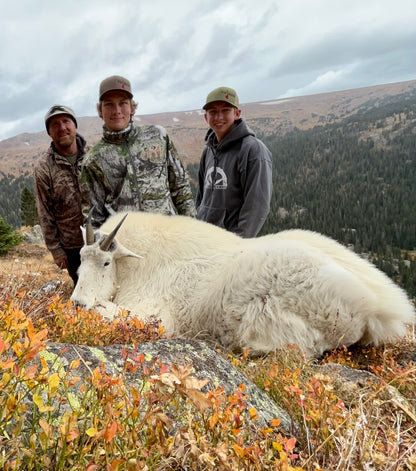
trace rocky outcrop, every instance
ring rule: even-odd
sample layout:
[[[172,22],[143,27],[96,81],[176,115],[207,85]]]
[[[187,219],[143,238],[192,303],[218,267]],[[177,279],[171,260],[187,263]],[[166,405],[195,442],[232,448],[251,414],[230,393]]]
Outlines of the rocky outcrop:
[[[25,232],[22,234],[23,238],[23,240],[29,244],[40,244],[38,245],[44,244],[44,240],[42,232],[40,225],[35,225],[32,229],[31,231]]]
[[[223,386],[226,394],[233,394],[242,383],[245,387],[244,395],[247,395],[247,410],[254,407],[259,418],[255,423],[260,427],[270,426],[271,419],[280,419],[279,430],[283,433],[293,435],[299,435],[300,429],[287,412],[281,408],[264,392],[214,350],[202,341],[179,339],[165,339],[154,342],[139,344],[135,350],[133,346],[113,345],[102,348],[68,344],[48,343],[46,349],[39,354],[47,361],[49,368],[54,369],[66,368],[74,360],[82,360],[77,371],[77,376],[90,376],[92,371],[103,363],[107,374],[119,374],[124,371],[125,361],[123,357],[123,350],[130,353],[134,353],[134,357],[142,353],[145,358],[145,366],[149,367],[156,360],[169,367],[173,364],[183,366],[192,364],[192,371],[191,375],[200,380],[209,379],[208,383],[202,388],[203,392]],[[133,383],[140,381],[140,369],[127,379]]]
[[[411,417],[416,421],[416,417],[413,411],[416,406],[416,397],[409,403],[396,388],[384,382],[371,372],[363,370],[351,368],[345,365],[334,363],[329,363],[318,366],[317,369],[320,373],[328,376],[341,394],[345,403],[348,403],[348,397],[356,398],[360,391],[366,389],[372,384],[383,385],[383,394],[379,396],[384,398],[385,400],[392,401]]]

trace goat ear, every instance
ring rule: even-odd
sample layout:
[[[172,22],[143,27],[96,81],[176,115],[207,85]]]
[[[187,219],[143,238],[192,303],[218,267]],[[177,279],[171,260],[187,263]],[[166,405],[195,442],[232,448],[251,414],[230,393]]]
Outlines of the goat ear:
[[[143,256],[138,255],[128,249],[124,247],[120,244],[117,244],[117,248],[114,253],[115,258],[131,257],[136,258],[143,258]]]

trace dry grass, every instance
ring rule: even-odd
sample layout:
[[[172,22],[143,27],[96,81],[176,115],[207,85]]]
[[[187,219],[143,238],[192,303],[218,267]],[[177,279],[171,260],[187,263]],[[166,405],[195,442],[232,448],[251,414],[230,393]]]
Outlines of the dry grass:
[[[12,247],[6,255],[0,257],[0,276],[3,284],[5,282],[11,285],[18,284],[20,279],[23,285],[24,280],[30,281],[34,289],[38,289],[50,280],[55,280],[60,282],[60,284],[65,285],[66,294],[70,294],[72,287],[72,282],[66,270],[61,270],[53,263],[53,259],[49,251],[42,245],[22,243],[17,246]]]
[[[392,346],[342,349],[332,352],[319,362],[307,362],[295,347],[253,360],[247,354],[237,357],[224,353],[225,357],[244,373],[296,419],[303,429],[301,437],[284,437],[274,428],[253,430],[247,417],[242,413],[245,408],[244,389],[237,390],[234,395],[225,396],[221,388],[206,395],[200,391],[202,386],[186,368],[168,368],[162,365],[152,371],[145,371],[139,359],[134,366],[144,377],[142,388],[136,389],[125,382],[123,373],[118,378],[110,377],[103,371],[93,371],[88,385],[83,391],[88,404],[59,415],[55,401],[65,403],[77,382],[77,364],[72,365],[63,378],[45,367],[36,370],[29,361],[43,348],[46,340],[94,345],[152,341],[164,334],[158,324],[149,325],[122,317],[112,323],[106,322],[97,314],[73,309],[68,302],[73,285],[68,275],[57,268],[44,247],[21,244],[0,260],[0,468],[7,470],[33,469],[80,470],[264,470],[379,470],[416,471],[416,397],[415,334],[411,329],[406,339]],[[329,363],[372,372],[375,380],[347,381],[339,374],[322,368]],[[41,289],[50,280],[60,281],[51,292]],[[183,427],[176,427],[172,421],[174,416],[182,418]],[[32,395],[32,408],[27,407],[28,389]],[[31,408],[35,411],[28,428],[27,418]],[[250,411],[252,422],[256,420],[256,411]]]

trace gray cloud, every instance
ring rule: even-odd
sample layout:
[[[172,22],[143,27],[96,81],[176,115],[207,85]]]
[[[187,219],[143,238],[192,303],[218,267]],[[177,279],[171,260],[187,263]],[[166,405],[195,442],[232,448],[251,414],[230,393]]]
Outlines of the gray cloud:
[[[295,54],[291,52],[283,57],[275,68],[271,69],[271,74],[281,75],[283,73],[300,73],[305,70],[319,70],[336,67],[360,61],[364,61],[389,54],[393,57],[406,51],[410,53],[416,49],[412,46],[416,43],[416,30],[397,31],[380,29],[371,33],[350,29],[348,30],[332,32],[318,41],[313,41]],[[414,63],[409,62],[409,68],[413,66],[414,71]]]
[[[3,4],[0,22],[1,62],[0,83],[3,104],[0,108],[0,139],[43,129],[43,116],[52,103],[69,104],[79,116],[94,115],[99,83],[106,76],[118,73],[131,80],[139,106],[139,114],[200,108],[208,91],[224,83],[237,89],[243,102],[361,87],[415,78],[416,36],[413,0],[396,0],[393,5],[389,0],[317,0],[313,2],[306,0],[264,0],[253,5],[252,0],[174,1],[164,0],[117,2],[110,0],[61,0],[44,0],[40,2],[18,2]]]

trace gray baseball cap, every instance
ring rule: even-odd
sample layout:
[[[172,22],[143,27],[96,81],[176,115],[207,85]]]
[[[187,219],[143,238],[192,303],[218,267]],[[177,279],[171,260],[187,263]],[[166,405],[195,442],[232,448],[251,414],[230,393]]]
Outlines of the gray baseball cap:
[[[45,116],[45,124],[47,132],[49,133],[49,125],[50,119],[54,116],[64,114],[68,115],[71,118],[77,128],[77,122],[74,111],[69,107],[67,106],[55,104],[48,111]]]
[[[115,75],[106,78],[101,82],[99,90],[99,101],[101,101],[104,94],[110,91],[117,90],[123,91],[127,93],[130,98],[133,98],[133,95],[131,91],[131,85],[129,80],[125,78],[120,76]]]

